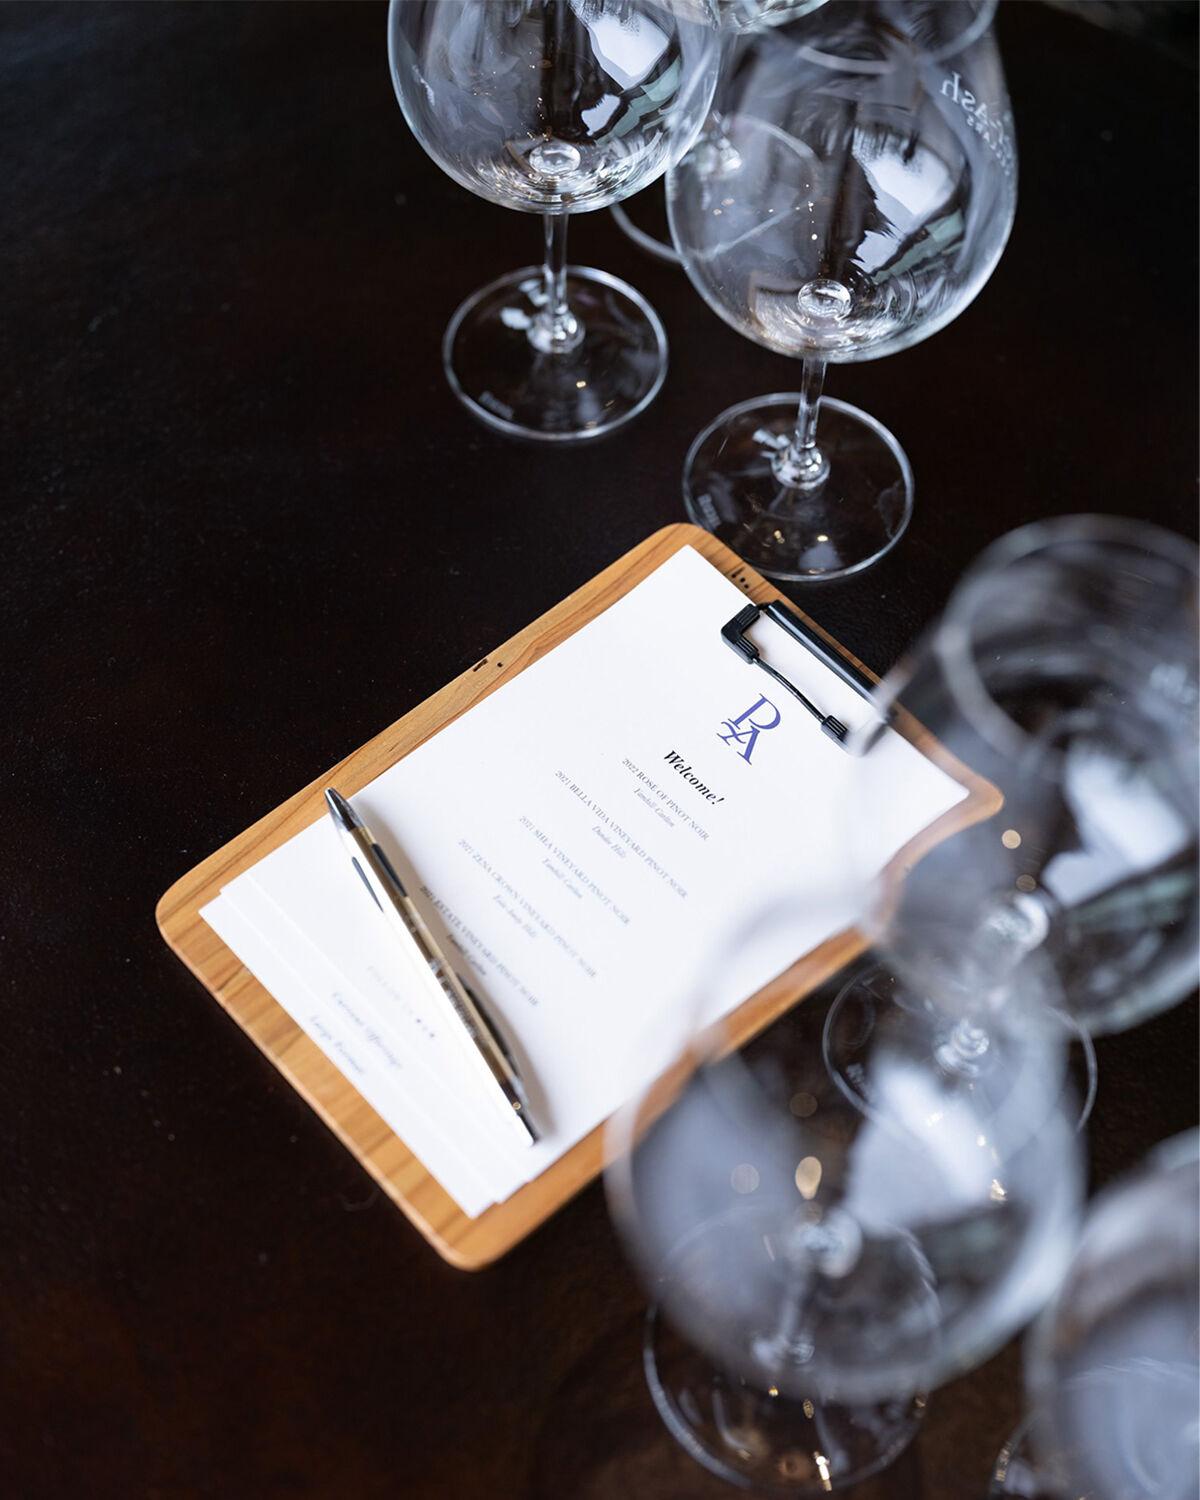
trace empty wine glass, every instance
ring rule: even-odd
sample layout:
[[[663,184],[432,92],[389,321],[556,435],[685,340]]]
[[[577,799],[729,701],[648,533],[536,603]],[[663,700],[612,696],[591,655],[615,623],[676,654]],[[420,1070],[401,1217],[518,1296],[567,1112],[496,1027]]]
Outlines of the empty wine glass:
[[[949,1096],[919,1060],[877,1033],[869,1067],[874,1089],[892,1105],[887,1120],[853,1109],[831,1080],[820,1057],[821,1006],[812,1001],[791,1008],[753,1043],[733,1049],[736,1022],[702,1024],[672,1068],[609,1125],[606,1181],[613,1218],[653,1300],[643,1345],[649,1391],[670,1431],[695,1459],[727,1479],[773,1495],[816,1495],[863,1478],[894,1459],[915,1433],[928,1390],[984,1359],[1035,1313],[1056,1284],[1072,1244],[1080,1184],[1080,1147],[1063,1105],[1061,1057],[1051,1046],[1022,1056],[985,1122],[968,1099]],[[703,999],[694,1014],[707,1021]]]
[[[1026,1383],[1032,1412],[1016,1440],[1005,1447],[989,1492],[997,1500],[1132,1500],[1195,1500],[1200,1465],[1200,1164],[1194,1132],[1159,1146],[1140,1167],[1100,1195],[1089,1210],[1077,1250],[1062,1285],[1025,1340]]]
[[[706,115],[715,79],[717,44],[711,0],[392,0],[389,12],[389,57],[393,84],[406,119],[423,148],[454,180],[491,202],[543,216],[544,264],[511,272],[470,296],[457,310],[443,340],[443,362],[453,390],[475,416],[508,434],[566,442],[604,435],[641,411],[659,390],[666,371],[666,339],[655,311],[630,287],[603,272],[566,265],[566,216],[603,207],[653,181],[688,144]]]
[[[717,0],[718,24],[721,30],[722,59],[729,59],[739,36],[763,26],[783,24],[824,4],[827,0]],[[610,209],[611,216],[625,235],[653,258],[680,265],[680,256],[671,244],[665,221],[665,198],[660,190],[661,183],[634,196],[635,204],[662,225],[657,233],[651,233],[634,221],[624,203],[614,204]],[[710,123],[710,132],[719,131],[719,124]]]
[[[941,619],[879,688],[880,711],[904,719],[934,761],[985,790],[972,815],[924,850],[904,849],[877,878],[861,924],[896,980],[882,985],[878,975],[850,982],[831,1011],[825,1038],[826,1058],[845,1088],[862,1101],[858,1060],[884,1017],[933,1035],[930,1057],[941,1074],[973,1087],[995,1050],[1027,1043],[1026,1021],[1059,1010],[1091,1034],[1123,1029],[1185,997],[1197,980],[1197,554],[1194,545],[1149,525],[1114,518],[1062,517],[1021,528],[988,548],[953,592]],[[868,829],[873,817],[869,788],[853,815]]]
[[[1016,158],[1004,76],[991,27],[995,0],[831,0],[799,20],[747,36],[719,84],[709,125],[667,180],[671,233],[688,275],[710,308],[755,343],[802,360],[799,394],[760,397],[727,409],[696,438],[687,457],[683,483],[687,512],[765,575],[790,580],[834,577],[864,568],[896,543],[912,514],[911,468],[898,442],[872,417],[821,394],[827,364],[879,358],[926,338],[961,313],[986,283],[1006,243],[1015,210]]]

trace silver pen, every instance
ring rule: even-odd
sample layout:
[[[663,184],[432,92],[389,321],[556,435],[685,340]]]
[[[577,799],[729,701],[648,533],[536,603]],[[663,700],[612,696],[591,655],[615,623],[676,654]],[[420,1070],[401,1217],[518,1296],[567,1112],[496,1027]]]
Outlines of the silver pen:
[[[344,797],[329,787],[324,794],[330,814],[357,873],[394,933],[416,950],[437,981],[458,1029],[471,1044],[468,1050],[493,1089],[498,1089],[504,1100],[505,1112],[526,1144],[534,1144],[540,1136],[530,1116],[526,1093],[511,1053],[494,1024],[489,1019],[480,1000],[450,964],[417,909],[384,851]]]

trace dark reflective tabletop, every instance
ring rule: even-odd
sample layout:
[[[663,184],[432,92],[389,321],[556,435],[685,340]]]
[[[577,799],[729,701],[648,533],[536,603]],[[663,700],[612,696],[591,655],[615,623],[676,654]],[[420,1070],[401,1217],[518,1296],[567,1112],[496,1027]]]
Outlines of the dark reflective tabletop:
[[[594,448],[539,450],[474,425],[440,373],[441,332],[463,296],[540,253],[537,221],[469,196],[428,160],[404,126],[386,69],[385,9],[376,4],[6,4],[0,11],[4,172],[0,174],[2,682],[6,835],[0,850],[0,955],[5,1025],[0,1057],[0,1466],[4,1493],[22,1499],[352,1497],[356,1500],[662,1500],[728,1494],[677,1451],[649,1405],[637,1359],[642,1298],[593,1185],[494,1269],[468,1276],[446,1266],[159,940],[154,902],[179,875],[660,526],[683,518],[679,474],[691,437],[727,404],[794,384],[796,367],[742,339],[707,311],[681,272],[640,255],[602,211],[572,225],[572,258],[628,278],[657,306],[671,342],[671,372],[652,408]],[[1030,0],[1010,0],[998,18],[1020,147],[1020,202],[1010,247],[977,302],[938,335],[894,357],[832,371],[829,392],[867,409],[902,439],[916,475],[916,513],[904,540],[875,569],[841,582],[790,589],[795,600],[875,670],[885,670],[987,541],[1035,516],[1088,510],[1139,516],[1196,535],[1196,82],[1189,51],[1126,34]],[[1100,1046],[1100,1090],[1090,1131],[1093,1182],[1100,1184],[1197,1117],[1195,1000]],[[937,1395],[918,1444],[870,1495],[958,1500],[984,1493],[992,1458],[1020,1415],[1019,1350],[1014,1346]]]

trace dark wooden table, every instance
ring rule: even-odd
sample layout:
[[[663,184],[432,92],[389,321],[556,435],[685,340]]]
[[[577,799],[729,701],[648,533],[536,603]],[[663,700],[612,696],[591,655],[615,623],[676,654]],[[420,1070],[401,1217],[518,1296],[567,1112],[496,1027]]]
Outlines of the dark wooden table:
[[[354,1500],[658,1500],[728,1494],[675,1450],[644,1395],[636,1354],[642,1299],[593,1186],[504,1261],[474,1277],[447,1268],[158,940],[155,898],[182,872],[660,525],[682,518],[679,468],[692,435],[727,403],[793,383],[795,369],[720,325],[677,271],[641,258],[602,213],[578,220],[573,256],[632,279],[660,308],[672,345],[672,374],[654,407],[618,437],[574,452],[518,447],[474,425],[453,400],[438,367],[441,331],[460,298],[496,274],[537,257],[537,223],[470,197],[427,160],[402,123],[385,66],[385,11],[375,4],[33,5],[0,8],[0,350],[4,377],[0,600],[5,840],[1,851],[0,1490],[18,1499],[350,1497]],[[1196,80],[1186,61],[1041,5],[1013,0],[999,19],[1021,148],[1021,201],[1011,247],[978,302],[944,332],[898,357],[832,372],[830,392],[867,407],[904,441],[917,477],[916,516],[901,546],[864,576],[795,591],[804,606],[876,669],[886,668],[985,542],[1031,517],[1080,510],[1133,514],[1196,532]],[[1097,1183],[1196,1118],[1196,1007],[1191,1003],[1101,1046],[1101,1085],[1090,1137]],[[949,1500],[978,1496],[1021,1403],[1016,1346],[938,1395],[919,1443],[873,1494]]]

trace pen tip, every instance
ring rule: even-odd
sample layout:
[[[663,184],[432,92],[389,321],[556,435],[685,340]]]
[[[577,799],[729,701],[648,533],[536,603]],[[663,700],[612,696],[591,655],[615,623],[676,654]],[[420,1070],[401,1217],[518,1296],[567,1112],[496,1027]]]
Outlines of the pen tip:
[[[353,826],[352,810],[346,800],[333,787],[325,788],[325,799],[329,811],[340,826],[348,828]]]

